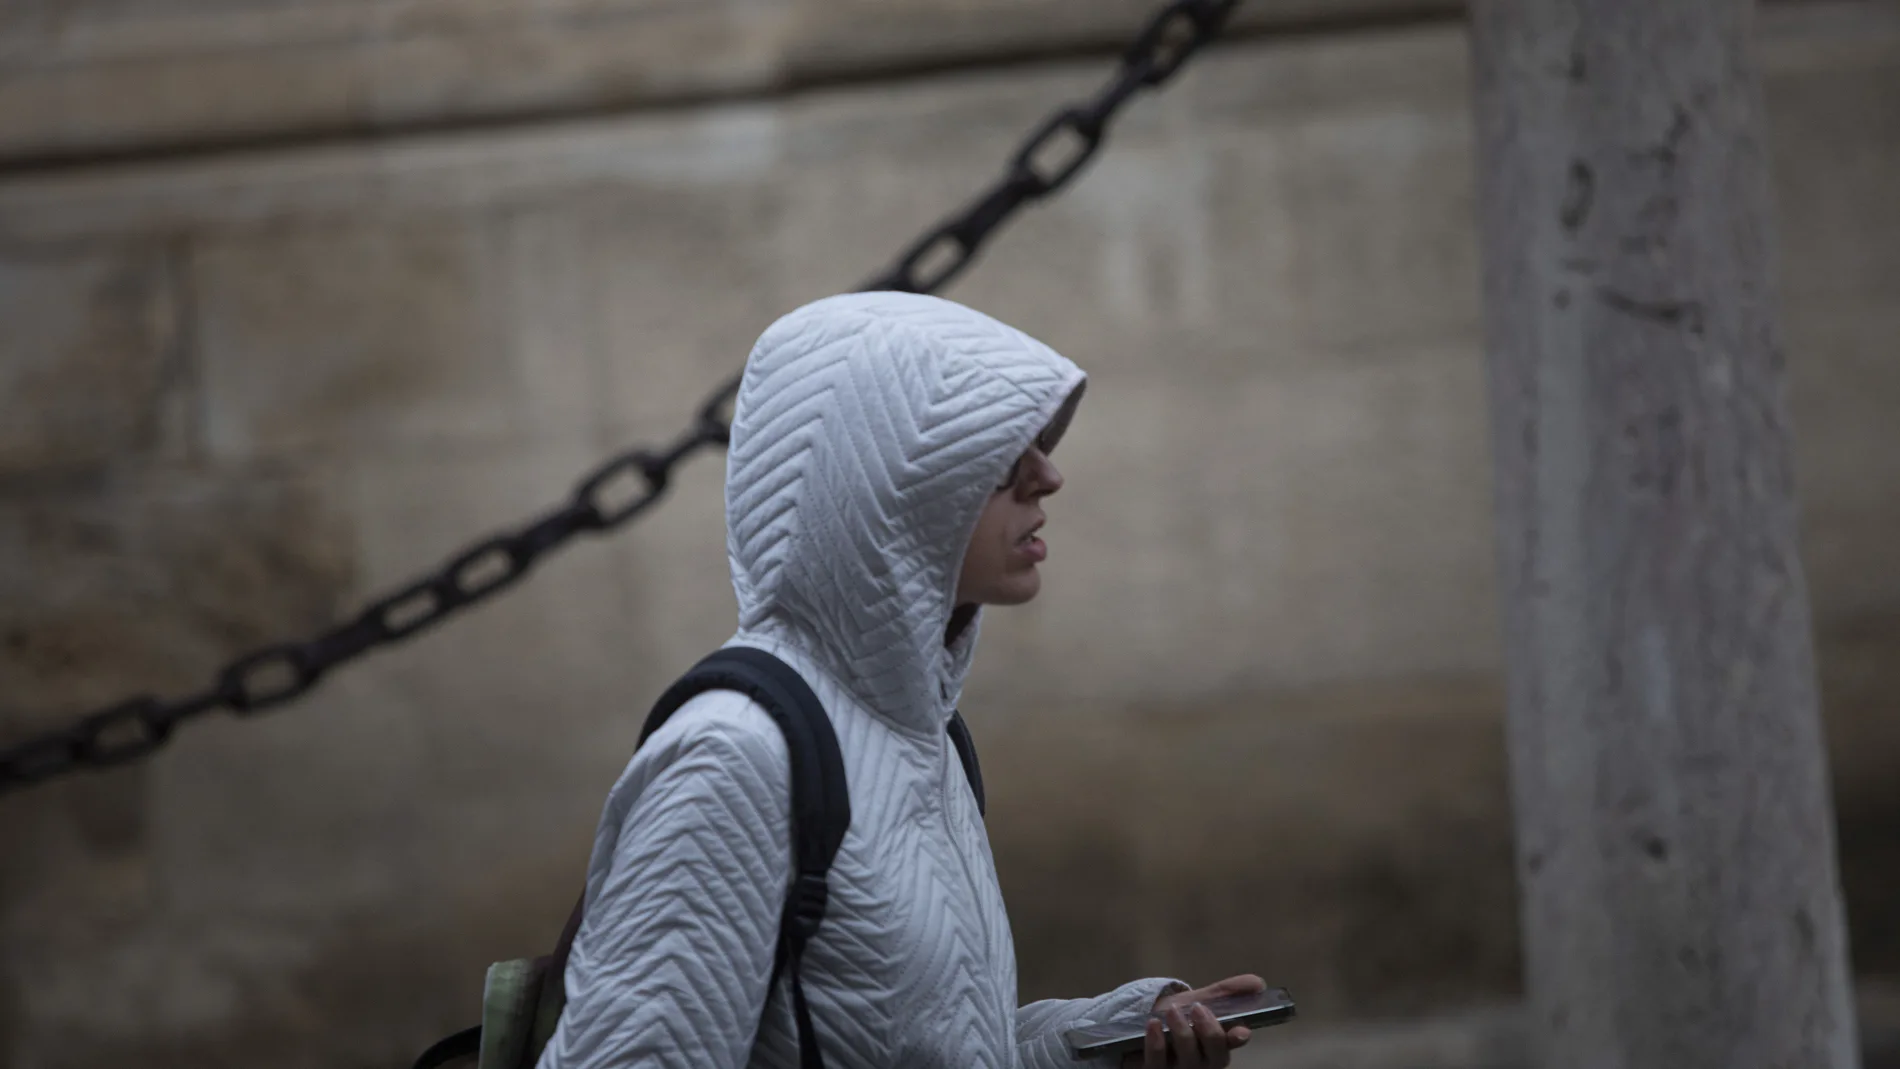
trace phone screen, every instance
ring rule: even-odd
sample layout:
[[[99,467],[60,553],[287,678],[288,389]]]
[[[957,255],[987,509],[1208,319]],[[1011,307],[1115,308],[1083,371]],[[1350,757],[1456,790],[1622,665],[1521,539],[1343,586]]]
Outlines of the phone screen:
[[[1257,1027],[1281,1023],[1294,1016],[1294,1002],[1286,989],[1268,988],[1259,993],[1224,997],[1203,1003],[1224,1027],[1240,1026]],[[1068,1031],[1066,1037],[1077,1058],[1090,1058],[1139,1050],[1144,1040],[1147,1023],[1157,1015],[1145,1014],[1117,1018],[1098,1024],[1077,1027]]]

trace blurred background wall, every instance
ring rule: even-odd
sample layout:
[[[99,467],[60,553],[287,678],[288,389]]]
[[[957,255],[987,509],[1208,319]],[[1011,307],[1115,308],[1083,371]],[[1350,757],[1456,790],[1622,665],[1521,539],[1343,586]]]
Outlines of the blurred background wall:
[[[1095,87],[1147,5],[1129,0],[459,1],[11,0],[0,13],[0,731],[13,738],[138,690],[184,691],[244,648],[320,628],[491,530],[558,500],[588,465],[627,444],[669,438],[778,313],[856,283],[997,172],[1019,135],[1057,103]],[[1019,219],[950,295],[1032,331],[1089,368],[1095,383],[1063,453],[1044,597],[991,618],[966,706],[991,780],[991,830],[1022,956],[1023,997],[1088,993],[1132,975],[1260,972],[1301,997],[1302,1023],[1261,1040],[1250,1065],[1513,1065],[1517,937],[1502,745],[1464,40],[1455,5],[1374,0],[1252,0],[1228,41],[1127,117],[1077,187]],[[394,1067],[474,1015],[484,965],[550,945],[581,877],[596,813],[658,688],[731,630],[717,460],[700,459],[657,512],[610,539],[576,546],[492,606],[329,678],[312,698],[263,720],[195,723],[152,762],[0,799],[0,1065],[31,1069],[149,1066]],[[1872,1],[1771,5],[1762,19],[1800,476],[1853,946],[1871,1043],[1900,1019],[1900,353],[1900,7]]]

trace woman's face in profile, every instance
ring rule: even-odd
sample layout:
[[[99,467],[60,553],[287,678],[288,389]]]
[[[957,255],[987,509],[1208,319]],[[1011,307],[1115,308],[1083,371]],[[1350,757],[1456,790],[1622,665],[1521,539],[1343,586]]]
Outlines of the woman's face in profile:
[[[1040,577],[1037,566],[1047,558],[1047,547],[1038,534],[1046,519],[1041,500],[1063,488],[1063,477],[1043,449],[1033,444],[1017,461],[1007,482],[993,493],[983,509],[965,556],[956,593],[956,604],[1013,605],[1029,602],[1040,590]]]

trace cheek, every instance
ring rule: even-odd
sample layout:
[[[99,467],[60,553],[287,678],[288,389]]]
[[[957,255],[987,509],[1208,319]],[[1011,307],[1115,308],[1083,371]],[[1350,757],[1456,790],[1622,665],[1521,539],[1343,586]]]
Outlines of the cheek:
[[[972,541],[972,551],[986,555],[993,555],[1000,544],[1007,527],[1005,509],[1000,506],[997,500],[993,499],[980,516]]]
[[[997,556],[998,526],[994,521],[996,510],[992,507],[984,510],[972,535],[963,560],[962,573],[964,582],[979,581],[994,571],[994,562]]]
[[[977,539],[974,545],[981,566],[986,574],[992,574],[997,571],[1002,561],[1006,547],[1003,544],[1003,525],[986,522],[979,530]]]
[[[979,552],[981,556],[980,568],[982,576],[993,582],[1004,579],[1011,568],[1010,558],[1013,549],[1008,534],[1011,528],[1006,509],[996,508],[986,513],[980,533]]]

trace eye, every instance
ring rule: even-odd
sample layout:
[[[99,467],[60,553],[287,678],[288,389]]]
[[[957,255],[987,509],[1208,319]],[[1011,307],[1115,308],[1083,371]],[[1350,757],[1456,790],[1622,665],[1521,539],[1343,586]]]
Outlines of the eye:
[[[1017,458],[1006,474],[1005,480],[996,487],[997,492],[1009,490],[1019,481],[1024,462],[1027,458],[1027,452]]]

